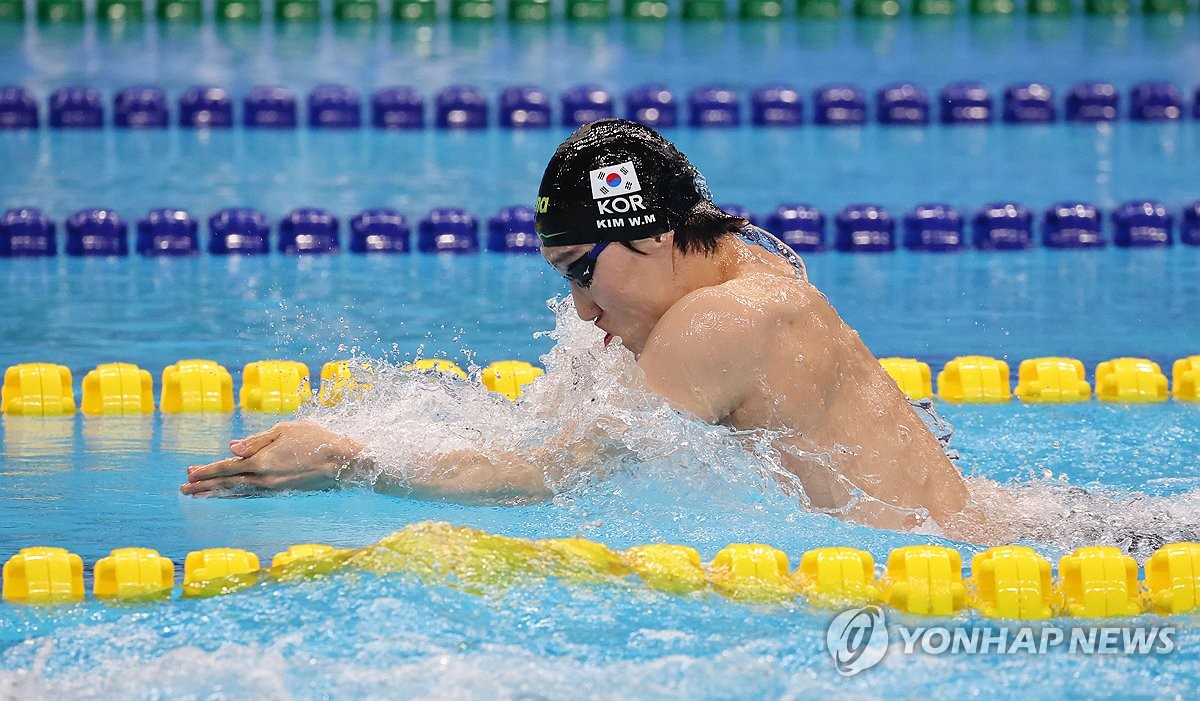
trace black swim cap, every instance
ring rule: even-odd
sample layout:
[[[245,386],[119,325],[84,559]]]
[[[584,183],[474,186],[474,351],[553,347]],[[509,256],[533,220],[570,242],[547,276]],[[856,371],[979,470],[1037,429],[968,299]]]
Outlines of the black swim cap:
[[[683,154],[653,129],[639,123],[621,119],[601,119],[580,127],[558,147],[543,175],[536,204],[536,229],[543,247],[563,246],[606,241],[617,242],[643,239],[676,229],[685,222],[698,216],[721,220],[730,218],[713,204],[704,179]]]

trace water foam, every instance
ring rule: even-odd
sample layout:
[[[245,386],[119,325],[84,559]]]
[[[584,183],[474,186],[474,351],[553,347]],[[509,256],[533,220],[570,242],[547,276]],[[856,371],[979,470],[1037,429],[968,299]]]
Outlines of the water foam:
[[[672,476],[693,480],[716,472],[729,481],[766,488],[768,473],[779,472],[776,463],[754,460],[744,441],[748,434],[705,424],[672,409],[662,398],[646,390],[633,355],[617,343],[605,349],[596,327],[579,320],[569,299],[556,298],[549,303],[557,318],[556,328],[547,334],[557,343],[541,360],[546,371],[515,404],[487,390],[478,381],[480,367],[469,367],[473,382],[463,382],[443,375],[409,372],[405,363],[359,358],[352,361],[355,373],[374,387],[358,401],[307,409],[299,416],[366,443],[382,477],[404,480],[439,470],[433,457],[461,451],[479,451],[502,464],[506,456],[549,451],[562,470],[546,474],[547,485],[555,494],[569,495],[616,474],[653,472],[659,467],[688,466]],[[767,473],[729,474],[729,464],[762,466]],[[580,453],[580,445],[599,454]]]

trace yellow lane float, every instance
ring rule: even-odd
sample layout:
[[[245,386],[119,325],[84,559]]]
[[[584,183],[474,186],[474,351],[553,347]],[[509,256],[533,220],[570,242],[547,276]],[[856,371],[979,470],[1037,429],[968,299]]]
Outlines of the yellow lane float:
[[[163,413],[229,413],[234,410],[233,381],[227,369],[212,360],[191,359],[179,361],[163,370],[160,406]]]
[[[1106,402],[1145,403],[1166,401],[1168,394],[1167,379],[1158,364],[1144,358],[1117,358],[1099,364],[1096,369],[1096,393],[1099,400]]]
[[[83,563],[80,556],[58,547],[30,547],[23,549],[7,561],[2,570],[2,596],[5,601],[16,603],[35,604],[55,604],[76,603],[84,598]]]
[[[1091,388],[1085,378],[1085,370],[1082,362],[1076,359],[1056,357],[1055,356],[1023,360],[1019,366],[1016,396],[1023,401],[1034,403],[1061,403],[1085,401],[1091,398]]]
[[[85,415],[108,416],[149,414],[154,412],[153,380],[149,372],[129,363],[110,363],[100,365],[86,375],[83,381],[83,396],[81,410]]]
[[[367,391],[371,390],[373,385],[368,381],[371,367],[367,364],[354,365],[348,360],[326,362],[322,368],[318,399],[324,406],[333,406],[339,404],[343,399],[360,400]]]
[[[75,414],[76,408],[71,371],[65,366],[48,363],[27,363],[8,367],[5,372],[3,388],[0,392],[0,411],[6,415],[27,416],[59,416]]]
[[[932,397],[931,368],[927,363],[911,358],[902,358],[891,357],[879,359],[884,369],[908,398],[915,400],[928,399]]]
[[[174,563],[154,550],[141,548],[124,548],[111,551],[110,555],[97,561],[94,567],[93,595],[98,599],[115,599],[122,600],[169,597],[174,587]]]
[[[264,360],[250,363],[243,369],[243,382],[240,393],[239,402],[243,410],[252,412],[289,413],[296,411],[302,403],[311,399],[311,393],[309,387],[309,370],[306,364],[296,361],[274,360]]]
[[[481,380],[488,389],[504,396],[510,400],[515,400],[523,394],[522,387],[545,373],[542,369],[524,361],[509,360],[493,362],[483,370]]]
[[[1200,355],[1195,355],[1176,360],[1173,365],[1173,375],[1172,396],[1179,401],[1200,401]]]
[[[1042,620],[1056,616],[1095,618],[1138,615],[1146,610],[1165,615],[1200,613],[1200,543],[1175,543],[1163,546],[1146,561],[1145,581],[1139,585],[1137,563],[1114,546],[1082,547],[1060,560],[1056,583],[1049,563],[1028,546],[996,546],[974,556],[970,572],[963,571],[961,553],[950,547],[918,544],[892,549],[881,577],[870,553],[849,547],[823,547],[804,552],[795,571],[789,571],[789,558],[783,551],[757,542],[728,545],[705,564],[696,549],[676,544],[649,544],[618,551],[586,538],[522,539],[440,522],[416,522],[370,546],[345,550],[321,544],[297,544],[273,556],[269,570],[262,570],[254,552],[218,547],[187,554],[181,596],[188,598],[228,594],[260,583],[287,582],[336,573],[357,571],[412,577],[426,584],[448,586],[479,594],[498,593],[510,588],[554,581],[573,586],[643,586],[678,595],[721,595],[741,602],[788,603],[801,600],[816,608],[850,608],[881,602],[907,615],[948,617],[970,608],[991,619]],[[79,556],[56,547],[31,547],[14,554],[3,567],[3,599],[10,603],[43,604],[79,602],[83,597],[83,564]],[[171,561],[153,550],[125,547],[96,562],[93,592],[96,599],[125,601],[165,598],[173,592],[174,570]]]
[[[960,356],[950,360],[938,375],[938,397],[945,401],[960,403],[1003,403],[1011,400],[1010,378],[1009,367],[1005,361],[985,356]]]

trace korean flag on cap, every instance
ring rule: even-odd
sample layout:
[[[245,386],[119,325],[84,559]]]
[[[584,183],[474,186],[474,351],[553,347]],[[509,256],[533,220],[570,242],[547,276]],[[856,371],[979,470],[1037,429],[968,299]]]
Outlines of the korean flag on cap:
[[[642,189],[635,169],[632,163],[627,161],[622,163],[590,171],[590,180],[593,199],[599,199],[638,192]]]

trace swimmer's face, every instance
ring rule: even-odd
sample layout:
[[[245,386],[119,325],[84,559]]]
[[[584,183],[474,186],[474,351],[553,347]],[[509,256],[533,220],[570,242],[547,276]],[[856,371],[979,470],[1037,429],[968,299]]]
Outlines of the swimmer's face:
[[[646,255],[640,255],[618,243],[608,244],[593,262],[591,284],[586,288],[571,280],[572,297],[580,318],[589,321],[613,337],[620,337],[624,345],[636,354],[640,353],[656,324],[674,302],[672,282],[673,260],[673,234],[669,233],[653,238],[636,241],[631,244]],[[542,248],[542,256],[561,274],[566,274],[571,266],[593,250],[593,244]]]

